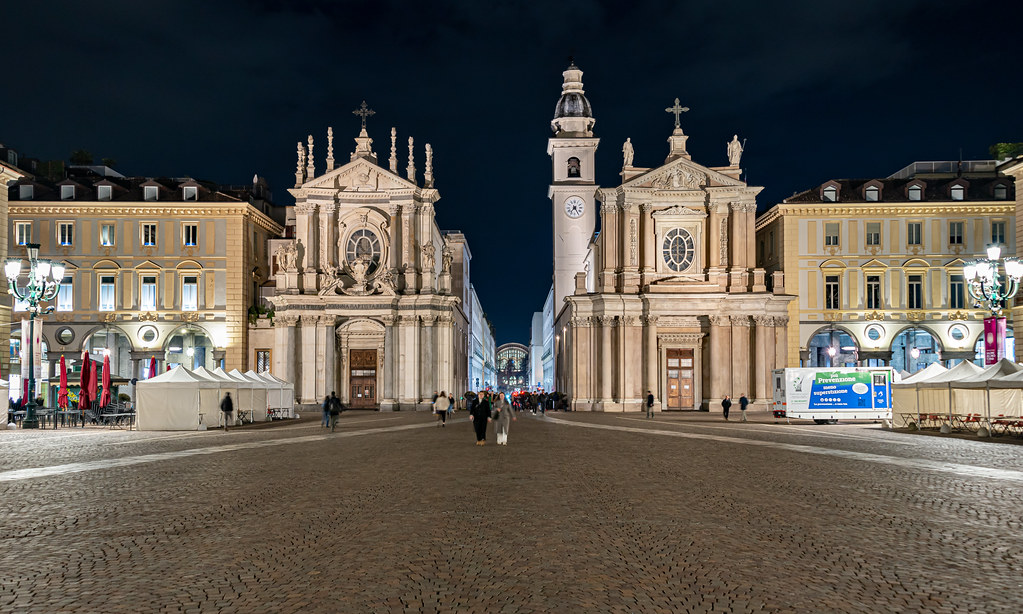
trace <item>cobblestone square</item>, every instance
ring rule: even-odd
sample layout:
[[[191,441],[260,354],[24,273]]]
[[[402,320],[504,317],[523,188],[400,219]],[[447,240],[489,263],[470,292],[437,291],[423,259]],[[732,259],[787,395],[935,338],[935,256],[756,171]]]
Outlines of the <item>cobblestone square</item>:
[[[477,446],[463,411],[441,429],[427,413],[346,412],[333,435],[319,427],[319,417],[257,429],[176,434],[95,429],[0,432],[0,535],[0,612],[1013,612],[1023,607],[1020,525],[1023,447],[885,431],[878,424],[782,425],[760,414],[749,424],[726,422],[712,414],[661,415],[651,421],[634,414],[519,415],[507,446]]]

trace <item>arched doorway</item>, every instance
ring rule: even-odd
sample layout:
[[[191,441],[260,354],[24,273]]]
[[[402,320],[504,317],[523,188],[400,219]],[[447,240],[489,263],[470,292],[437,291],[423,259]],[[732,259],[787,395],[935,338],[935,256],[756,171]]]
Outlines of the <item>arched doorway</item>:
[[[201,366],[208,370],[212,370],[220,366],[214,356],[215,344],[202,328],[194,325],[187,325],[176,330],[169,336],[163,348],[165,363],[170,367],[181,365],[191,370]]]
[[[941,346],[936,336],[925,329],[919,328],[907,328],[900,332],[893,340],[891,366],[897,371],[905,371],[911,374],[915,373],[932,363],[941,361]]]
[[[816,332],[808,344],[808,355],[806,367],[853,367],[857,366],[859,348],[855,338],[846,331],[838,328],[834,328]]]

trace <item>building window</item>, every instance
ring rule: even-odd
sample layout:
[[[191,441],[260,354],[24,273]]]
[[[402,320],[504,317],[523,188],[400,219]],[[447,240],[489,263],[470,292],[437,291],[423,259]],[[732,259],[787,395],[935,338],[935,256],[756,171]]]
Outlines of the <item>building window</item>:
[[[576,157],[572,157],[567,160],[567,176],[571,178],[581,176],[581,167],[580,160]]]
[[[56,311],[73,311],[73,282],[71,276],[65,276],[62,281],[58,292],[56,304]]]
[[[1008,187],[1004,184],[999,184],[994,187],[993,195],[995,199],[999,200],[1003,200],[1007,199],[1008,195]]]
[[[74,240],[74,222],[59,222],[57,230],[57,239],[59,245],[67,247],[73,246]]]
[[[881,277],[878,275],[868,275],[866,278],[866,309],[881,309]]]
[[[106,185],[97,186],[97,194],[98,200],[103,201],[108,201],[112,200],[112,186]]]
[[[258,349],[255,351],[256,359],[256,372],[259,373],[270,371],[271,365],[271,349]]]
[[[839,238],[840,224],[836,222],[834,223],[830,222],[825,224],[825,233],[824,242],[825,246],[840,246]]]
[[[197,246],[198,229],[198,225],[194,223],[184,223],[182,226],[183,245],[188,246]]]
[[[956,185],[951,188],[950,192],[950,196],[951,200],[958,201],[964,200],[965,192],[965,187],[961,185]]]
[[[32,200],[34,197],[34,186],[30,185],[20,185],[19,188],[19,196],[20,200]]]
[[[909,309],[923,309],[923,304],[922,300],[923,294],[923,275],[908,275],[908,284],[907,301]]]
[[[157,277],[154,275],[150,276],[148,275],[141,278],[140,309],[144,311],[152,311],[156,310],[157,302]]]
[[[907,245],[922,245],[922,222],[909,222],[907,225]]]
[[[662,253],[665,265],[671,270],[678,272],[685,271],[693,264],[695,257],[695,242],[692,236],[687,230],[680,228],[674,228],[666,234],[662,246]]]
[[[100,246],[115,246],[115,228],[113,223],[105,223],[100,226]]]
[[[197,276],[184,276],[182,279],[182,310],[189,311],[194,311],[198,309],[198,291]]]
[[[158,201],[158,186],[144,186],[144,201]]]
[[[142,246],[155,246],[157,243],[157,223],[141,223]]]
[[[195,186],[187,186],[183,188],[183,199],[186,201],[198,201],[198,188]]]
[[[822,196],[822,200],[826,202],[837,202],[838,189],[834,186],[829,186],[823,189]]]
[[[963,238],[964,222],[960,221],[951,221],[949,224],[949,245],[963,245]]]
[[[1005,245],[1005,221],[998,220],[998,221],[991,221],[991,243],[1001,245]]]
[[[866,222],[866,245],[871,246],[880,246],[881,242],[880,240],[881,224],[880,222]]]
[[[31,243],[31,222],[16,222],[15,227],[16,241],[17,245],[26,245]]]
[[[879,200],[880,192],[879,187],[875,186],[868,186],[865,190],[865,200],[871,202],[875,202]]]
[[[113,311],[115,307],[115,276],[112,275],[108,276],[100,276],[99,311]]]
[[[965,305],[965,291],[964,276],[959,274],[952,274],[950,278],[949,303],[949,307],[953,309],[962,309]]]
[[[832,310],[840,309],[840,277],[836,275],[830,275],[825,277],[825,309]]]
[[[61,200],[74,200],[75,196],[75,185],[61,185],[60,190]]]
[[[917,185],[913,185],[908,188],[908,197],[910,201],[921,201],[923,191],[922,186]]]

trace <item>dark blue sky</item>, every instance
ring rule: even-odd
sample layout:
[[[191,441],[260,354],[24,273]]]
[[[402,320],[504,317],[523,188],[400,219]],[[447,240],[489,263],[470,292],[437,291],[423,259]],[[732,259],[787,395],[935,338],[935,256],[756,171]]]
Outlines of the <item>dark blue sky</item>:
[[[21,2],[4,8],[5,85],[0,96],[0,142],[42,159],[66,158],[74,148],[117,159],[124,174],[190,176],[226,183],[246,183],[255,172],[268,177],[277,203],[290,204],[297,142],[312,132],[317,141],[316,160],[322,169],[327,125],[334,128],[336,157],[352,149],[359,121],[351,112],[364,98],[377,113],[368,122],[378,155],[387,160],[390,126],[398,127],[399,144],[414,135],[420,172],[424,142],[434,145],[440,227],[465,231],[473,251],[473,282],[502,342],[527,340],[531,312],[540,309],[551,281],[550,201],[545,197],[551,169],[544,148],[568,55],[576,57],[597,121],[599,183],[616,184],[624,139],[631,136],[637,167],[662,163],[673,121],[663,110],[677,97],[692,110],[682,118],[695,161],[710,166],[726,164],[725,144],[735,132],[748,143],[742,164],[751,183],[766,187],[759,200],[761,211],[793,193],[832,178],[886,176],[914,160],[986,158],[990,143],[1023,140],[1018,69],[1023,47],[1014,35],[1021,16],[1014,3],[869,0],[839,3],[803,2],[638,1],[617,3],[570,0],[558,2],[402,1],[149,1]],[[400,167],[407,151],[399,145]]]

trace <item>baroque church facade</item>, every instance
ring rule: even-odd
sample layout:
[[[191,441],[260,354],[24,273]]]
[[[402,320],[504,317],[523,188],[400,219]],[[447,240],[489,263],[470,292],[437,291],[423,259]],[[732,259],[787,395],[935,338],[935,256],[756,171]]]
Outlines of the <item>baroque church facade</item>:
[[[385,165],[379,164],[366,128],[366,116],[373,113],[362,106],[362,128],[344,165],[335,160],[332,128],[328,129],[325,166],[316,167],[313,136],[297,146],[294,219],[288,240],[275,242],[274,263],[276,287],[270,300],[276,309],[273,328],[252,333],[266,335],[262,343],[272,346],[273,374],[295,383],[297,403],[317,403],[334,390],[348,407],[388,410],[429,408],[433,391],[465,392],[468,384],[468,353],[471,317],[466,306],[472,304],[469,264],[471,255],[462,233],[442,233],[435,220],[435,206],[440,196],[434,185],[431,145],[425,144],[424,171],[417,173],[413,138],[409,137],[404,177],[399,170],[397,132],[392,127],[389,159]]]
[[[594,162],[599,139],[593,135],[595,119],[583,89],[582,72],[574,64],[566,70],[548,144],[554,172],[550,188],[554,233],[554,324],[555,386],[574,411],[640,411],[650,390],[658,410],[704,410],[717,407],[723,397],[745,394],[757,405],[769,401],[772,369],[786,366],[788,305],[794,297],[785,295],[782,273],[777,273],[769,292],[764,270],[756,267],[754,252],[756,196],[763,188],[747,185],[741,178],[741,145],[735,136],[727,147],[728,165],[713,168],[693,162],[679,118],[687,109],[678,105],[666,110],[675,114],[675,127],[668,139],[669,153],[663,164],[650,168],[635,166],[631,139],[623,145],[622,184],[604,189],[596,184]]]

